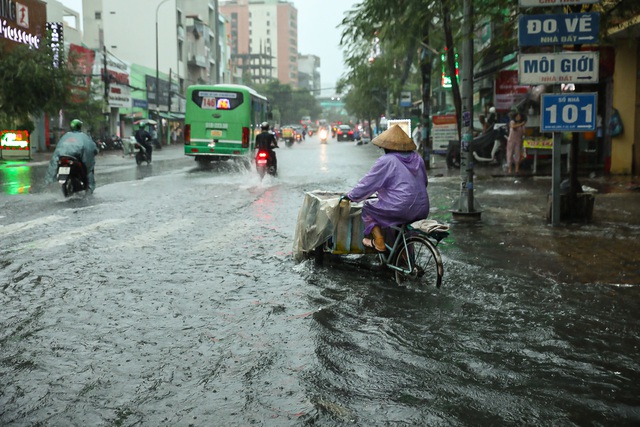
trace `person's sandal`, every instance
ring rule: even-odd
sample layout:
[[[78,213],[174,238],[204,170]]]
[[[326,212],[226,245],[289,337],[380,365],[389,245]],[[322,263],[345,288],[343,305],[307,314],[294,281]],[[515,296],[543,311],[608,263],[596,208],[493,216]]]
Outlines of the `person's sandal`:
[[[375,246],[374,241],[372,238],[364,238],[362,241],[363,246],[373,249],[380,253],[384,253],[386,251],[386,247],[382,250],[379,249]]]

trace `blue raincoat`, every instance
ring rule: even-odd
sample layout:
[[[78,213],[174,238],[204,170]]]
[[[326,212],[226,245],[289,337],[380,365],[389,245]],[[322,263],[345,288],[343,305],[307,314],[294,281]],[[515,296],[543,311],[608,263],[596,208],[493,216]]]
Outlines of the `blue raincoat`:
[[[347,195],[349,199],[357,202],[362,201],[374,193],[378,193],[378,199],[365,202],[362,209],[362,215],[365,235],[370,234],[374,226],[378,225],[383,228],[427,218],[430,208],[427,187],[428,182],[424,161],[416,151],[409,152],[390,152],[381,156],[369,171]]]
[[[95,179],[94,174],[95,160],[95,156],[98,152],[96,145],[88,135],[82,132],[70,131],[63,135],[57,145],[49,164],[47,175],[47,182],[50,183],[56,181],[57,165],[60,156],[72,156],[82,161],[86,168],[88,176],[89,188],[92,193],[95,189]]]

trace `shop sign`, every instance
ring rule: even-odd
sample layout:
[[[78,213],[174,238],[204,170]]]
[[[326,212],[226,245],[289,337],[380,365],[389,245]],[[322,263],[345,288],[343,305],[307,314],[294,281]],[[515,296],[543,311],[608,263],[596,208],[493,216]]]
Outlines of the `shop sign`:
[[[96,54],[94,50],[74,44],[70,44],[69,53],[76,60],[67,62],[68,67],[74,66],[73,73],[73,80],[70,86],[71,95],[74,102],[81,102],[90,96],[91,84],[91,77],[93,70]]]
[[[519,46],[527,46],[559,45],[570,44],[593,44],[598,42],[599,36],[599,20],[600,14],[596,12],[589,13],[561,14],[531,15],[521,15],[519,19],[518,32]]]
[[[7,0],[0,0],[0,40],[3,39],[10,41],[10,45],[25,44],[35,48],[39,48],[41,40],[45,33],[46,17],[46,4],[38,0],[21,0],[20,2]]]
[[[29,132],[25,130],[2,130],[0,133],[0,149],[10,151],[16,150],[20,150],[29,151]]]
[[[518,75],[518,70],[502,70],[497,75],[495,83],[495,106],[497,110],[509,110],[525,98],[529,91],[529,86],[519,84]]]
[[[598,83],[599,75],[599,52],[587,51],[581,52],[569,52],[553,53],[531,54],[519,54],[518,58],[520,83],[529,85],[570,83],[579,84],[591,84]]]

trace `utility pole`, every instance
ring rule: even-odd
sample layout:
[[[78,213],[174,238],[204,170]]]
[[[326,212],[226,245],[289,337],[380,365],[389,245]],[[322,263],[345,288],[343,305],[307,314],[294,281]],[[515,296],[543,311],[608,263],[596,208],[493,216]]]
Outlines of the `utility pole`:
[[[430,136],[430,113],[431,103],[430,99],[431,87],[431,80],[432,64],[430,51],[427,46],[429,45],[429,29],[431,17],[423,24],[422,42],[423,46],[421,56],[420,65],[422,81],[422,115],[421,119],[422,125],[422,133],[421,137],[423,150],[423,159],[427,170],[430,170],[431,164],[432,142]]]
[[[462,104],[462,137],[460,154],[461,158],[460,165],[462,182],[460,196],[458,201],[451,212],[455,219],[464,220],[479,220],[481,213],[479,204],[474,199],[474,185],[473,181],[474,169],[474,163],[470,149],[473,138],[473,41],[472,37],[473,25],[473,0],[464,0],[463,7],[463,53],[461,74]]]

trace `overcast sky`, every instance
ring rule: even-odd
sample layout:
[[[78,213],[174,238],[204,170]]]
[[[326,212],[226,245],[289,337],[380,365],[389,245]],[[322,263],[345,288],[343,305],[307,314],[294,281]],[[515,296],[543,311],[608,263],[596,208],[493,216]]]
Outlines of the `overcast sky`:
[[[337,28],[346,11],[351,9],[361,0],[291,0],[298,11],[298,48],[300,53],[318,55],[321,59],[321,88],[334,88],[336,82],[344,72],[342,49],[338,46],[342,29]],[[82,13],[82,0],[58,0],[66,6]],[[332,90],[324,90],[323,95],[332,94]]]

